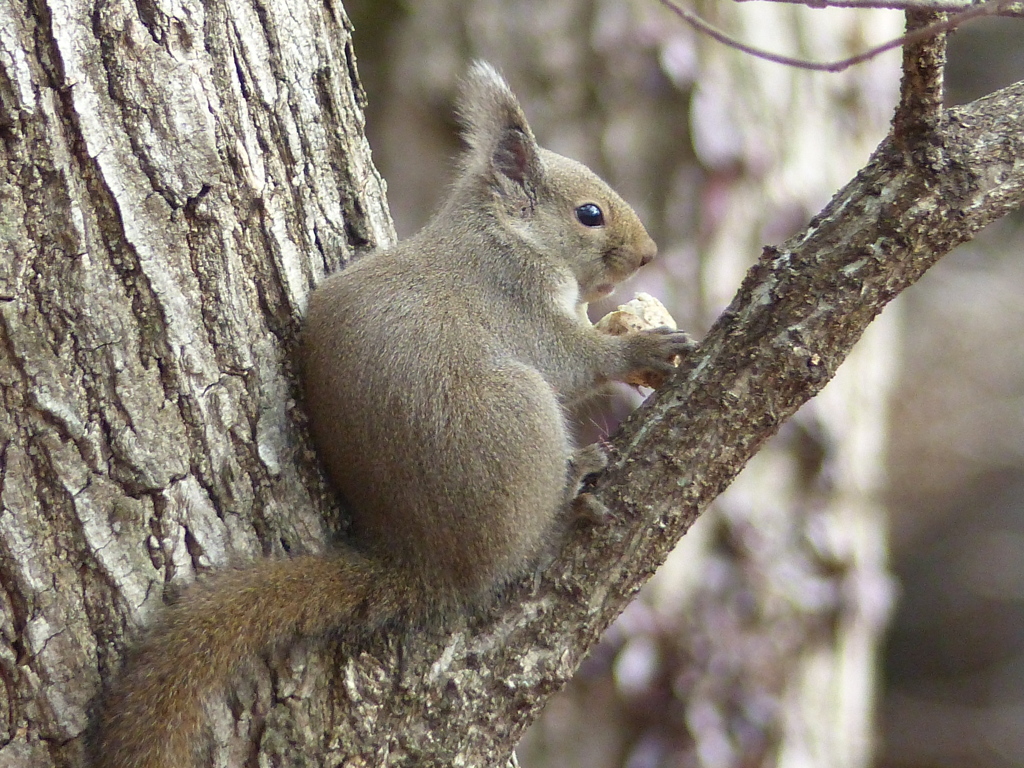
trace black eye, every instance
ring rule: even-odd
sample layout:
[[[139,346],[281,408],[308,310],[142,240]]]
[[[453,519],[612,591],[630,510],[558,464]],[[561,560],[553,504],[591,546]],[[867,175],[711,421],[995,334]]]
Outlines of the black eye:
[[[602,211],[596,204],[590,203],[586,203],[576,208],[575,213],[578,221],[586,227],[598,227],[604,225],[604,219]]]

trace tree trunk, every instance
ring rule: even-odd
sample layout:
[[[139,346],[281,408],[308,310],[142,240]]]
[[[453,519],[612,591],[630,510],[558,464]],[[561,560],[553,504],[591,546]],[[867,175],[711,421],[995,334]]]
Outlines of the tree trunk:
[[[394,240],[381,181],[369,159],[348,21],[341,6],[314,2],[148,4],[75,2],[26,4],[0,0],[0,339],[2,482],[0,489],[0,678],[0,766],[80,765],[82,740],[98,692],[116,676],[126,648],[159,610],[170,587],[183,587],[203,572],[266,557],[321,550],[339,521],[334,501],[319,478],[295,384],[293,351],[306,294],[319,277],[365,249]],[[213,708],[220,765],[231,756],[286,754],[291,765],[324,751],[321,735],[335,717],[322,654],[296,652],[254,672],[231,704]]]

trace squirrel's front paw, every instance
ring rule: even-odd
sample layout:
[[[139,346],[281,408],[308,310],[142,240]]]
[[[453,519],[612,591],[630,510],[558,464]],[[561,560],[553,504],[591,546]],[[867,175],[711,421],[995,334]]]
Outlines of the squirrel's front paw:
[[[656,388],[662,385],[683,356],[691,354],[698,344],[686,333],[677,330],[675,321],[661,302],[647,293],[638,293],[635,298],[602,318],[595,325],[596,329],[609,335],[623,337],[627,342],[624,368],[619,377],[624,382],[637,386]]]
[[[639,332],[635,335],[641,337],[643,341],[637,343],[637,355],[635,361],[639,366],[656,370],[668,371],[679,364],[678,358],[691,354],[699,344],[686,332],[664,326]]]
[[[686,332],[664,327],[635,332],[629,337],[630,347],[630,370],[624,378],[625,383],[653,388],[661,387],[682,358],[692,353],[697,347],[697,342]]]

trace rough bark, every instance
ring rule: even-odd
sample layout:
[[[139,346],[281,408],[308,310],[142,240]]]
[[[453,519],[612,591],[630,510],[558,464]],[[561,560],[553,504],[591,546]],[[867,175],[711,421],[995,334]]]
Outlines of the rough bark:
[[[20,7],[0,4],[0,137],[3,141],[0,227],[7,256],[0,265],[0,378],[5,407],[0,417],[0,598],[3,602],[0,651],[0,761],[17,766],[79,765],[91,699],[117,668],[127,643],[160,605],[163,585],[184,585],[205,569],[323,547],[336,520],[305,437],[290,357],[304,294],[325,268],[391,238],[380,181],[367,158],[347,22],[339,6],[288,2],[245,5],[55,4]],[[359,654],[330,644],[280,650],[249,671],[228,696],[210,702],[217,764],[498,765],[509,755],[523,728],[699,513],[784,419],[822,387],[877,311],[948,249],[1023,200],[1024,85],[947,116],[922,145],[884,144],[867,167],[802,234],[764,254],[686,372],[636,414],[615,442],[616,460],[594,489],[618,514],[608,526],[579,530],[544,576],[513,589],[499,608],[449,636],[414,638],[399,652],[385,639]]]
[[[297,404],[291,355],[305,296],[315,280],[360,249],[392,240],[391,222],[362,131],[362,94],[355,72],[348,22],[340,5],[292,2],[155,4],[71,2],[25,4],[0,1],[0,378],[2,382],[0,506],[0,766],[76,765],[93,698],[118,670],[126,647],[160,607],[166,586],[185,585],[202,572],[266,556],[321,549],[339,517],[319,478]],[[266,734],[260,750],[316,753],[321,745],[266,727],[266,721],[322,718],[325,690],[304,701],[292,695],[305,677],[270,676],[264,669],[233,709],[218,709],[220,733]]]

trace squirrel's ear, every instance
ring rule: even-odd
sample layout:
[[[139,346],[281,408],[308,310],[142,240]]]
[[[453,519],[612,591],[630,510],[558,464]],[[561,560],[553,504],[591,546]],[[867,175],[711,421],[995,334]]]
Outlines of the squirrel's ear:
[[[538,146],[517,99],[504,79],[492,65],[478,60],[471,67],[461,86],[457,112],[464,126],[463,136],[469,147],[466,167],[477,172],[488,170],[506,178],[532,198],[541,174]],[[504,186],[502,179],[496,178],[500,186]]]

